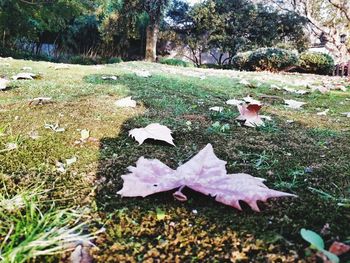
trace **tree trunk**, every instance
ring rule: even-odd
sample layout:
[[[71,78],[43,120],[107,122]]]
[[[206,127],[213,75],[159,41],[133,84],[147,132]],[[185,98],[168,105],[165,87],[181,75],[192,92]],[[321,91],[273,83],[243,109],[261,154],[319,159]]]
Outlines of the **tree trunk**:
[[[156,60],[156,51],[158,35],[159,31],[159,27],[158,23],[154,22],[152,23],[151,21],[150,25],[148,25],[146,32],[146,45],[145,60],[151,62],[155,62]]]

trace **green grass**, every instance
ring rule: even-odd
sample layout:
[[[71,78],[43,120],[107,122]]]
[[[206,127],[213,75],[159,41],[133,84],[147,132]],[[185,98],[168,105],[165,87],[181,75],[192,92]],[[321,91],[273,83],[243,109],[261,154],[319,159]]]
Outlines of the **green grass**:
[[[0,76],[10,77],[26,66],[33,67],[33,73],[40,73],[41,79],[12,82],[10,89],[0,94],[0,211],[5,211],[4,204],[24,200],[15,213],[3,212],[0,230],[0,255],[9,262],[43,261],[54,262],[68,258],[66,249],[56,243],[51,243],[61,232],[50,233],[52,229],[65,229],[71,234],[91,235],[105,228],[94,240],[93,256],[97,262],[136,261],[150,261],[155,258],[161,261],[208,262],[248,260],[255,262],[284,262],[298,260],[313,260],[315,256],[304,253],[308,245],[299,235],[301,228],[312,229],[319,234],[325,223],[331,225],[330,234],[323,237],[328,246],[335,239],[343,242],[350,239],[349,220],[350,176],[350,122],[340,113],[350,111],[350,92],[333,91],[327,94],[313,93],[305,95],[296,95],[271,89],[271,84],[298,89],[307,89],[303,83],[318,84],[327,78],[310,75],[271,74],[174,67],[140,62],[121,63],[102,67],[70,65],[69,69],[55,70],[52,63],[17,60],[0,60]],[[243,203],[244,211],[240,212],[215,202],[212,198],[184,189],[189,199],[185,204],[175,201],[170,193],[163,193],[144,198],[120,198],[115,194],[122,186],[121,176],[127,172],[127,167],[134,164],[140,156],[159,159],[174,169],[185,162],[209,143],[213,144],[217,157],[227,161],[228,173],[242,172],[266,179],[268,187],[297,194],[299,198],[274,200],[261,205],[262,213],[254,213]],[[255,129],[241,126],[235,119],[238,114],[237,108],[225,104],[226,100],[234,98],[239,99],[249,95],[264,102],[262,114],[272,116],[272,121],[266,121],[266,126]],[[160,142],[148,141],[140,146],[127,135],[130,129],[146,126],[154,121],[168,126],[173,132],[176,148]],[[136,109],[120,109],[115,107],[114,100],[130,95],[139,103]],[[300,111],[289,110],[283,104],[283,99],[294,99],[308,102]],[[52,97],[52,103],[38,106],[27,105],[34,97]],[[63,163],[75,156],[78,161],[66,167],[64,173],[57,171],[57,162]],[[77,144],[82,129],[88,129],[93,140]],[[45,123],[57,123],[66,130],[60,134],[44,127]],[[134,70],[147,69],[153,74],[150,78],[137,77]],[[28,250],[28,245],[44,239],[48,247],[35,245],[33,250]],[[220,114],[208,110],[215,106],[225,107]],[[117,80],[101,80],[105,75],[117,75]],[[328,116],[317,116],[316,113],[329,108]],[[239,83],[242,78],[254,84],[246,87]],[[69,231],[82,224],[87,224],[73,233]],[[328,78],[335,83],[344,80]],[[26,235],[27,229],[36,229]],[[53,248],[56,254],[48,256]],[[157,216],[162,210],[162,220]],[[40,136],[33,139],[32,133]],[[17,148],[9,149],[10,144]]]

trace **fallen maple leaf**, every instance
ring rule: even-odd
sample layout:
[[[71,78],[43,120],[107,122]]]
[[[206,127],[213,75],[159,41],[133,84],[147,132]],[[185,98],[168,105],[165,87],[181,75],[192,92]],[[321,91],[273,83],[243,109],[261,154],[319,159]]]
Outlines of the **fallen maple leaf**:
[[[136,106],[136,101],[132,99],[132,97],[131,96],[121,99],[117,100],[115,103],[116,106],[119,107],[130,107],[135,108]]]
[[[305,102],[301,102],[294,100],[284,100],[285,102],[286,105],[287,103],[287,107],[294,109],[300,109],[303,105],[307,104]]]
[[[171,130],[167,127],[163,125],[161,125],[157,123],[154,123],[149,125],[144,128],[139,128],[129,131],[129,136],[133,137],[137,141],[138,141],[140,145],[147,139],[161,140],[166,142],[174,146],[173,139],[171,135]]]
[[[37,75],[32,73],[18,73],[17,75],[13,76],[12,77],[13,80],[32,80],[37,77]]]
[[[263,120],[262,120],[260,115],[258,114],[262,106],[257,104],[250,104],[248,105],[237,105],[238,111],[239,109],[240,115],[235,119],[242,121],[244,121],[244,125],[250,127],[256,127],[263,126],[264,124]]]
[[[141,157],[137,162],[135,167],[128,168],[131,173],[121,176],[124,182],[123,187],[117,194],[123,197],[145,197],[152,194],[171,190],[176,188],[180,188],[173,194],[176,199],[186,202],[187,198],[181,191],[186,186],[196,191],[216,198],[215,200],[229,206],[242,210],[239,201],[244,201],[255,211],[260,211],[256,201],[261,201],[266,202],[269,198],[286,196],[295,197],[295,195],[274,190],[267,188],[263,183],[264,179],[241,173],[237,174],[228,174],[225,168],[226,162],[218,159],[214,153],[212,146],[209,144],[189,161],[181,166],[176,170],[171,169],[159,160],[151,160]]]

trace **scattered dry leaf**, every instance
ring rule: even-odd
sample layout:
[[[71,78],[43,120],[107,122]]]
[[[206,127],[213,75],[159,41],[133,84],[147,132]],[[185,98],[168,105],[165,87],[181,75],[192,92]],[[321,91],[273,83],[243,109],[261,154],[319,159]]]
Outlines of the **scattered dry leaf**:
[[[285,102],[286,105],[287,103],[287,107],[294,109],[299,109],[304,105],[307,103],[303,102],[302,102],[294,100],[284,100]]]
[[[136,101],[132,99],[132,97],[131,96],[121,99],[117,100],[115,103],[116,106],[119,107],[123,108],[126,107],[130,107],[135,108],[136,106]]]
[[[260,105],[261,107],[262,103],[260,101],[256,100],[249,96],[246,97],[242,99],[246,102],[246,103]]]
[[[320,112],[315,113],[319,116],[326,116],[329,111],[329,109],[327,109],[321,112]]]
[[[29,105],[41,105],[45,104],[52,103],[52,98],[50,97],[40,97],[32,99],[29,103]]]
[[[214,107],[209,108],[210,111],[222,112],[223,111],[223,107],[216,106]]]
[[[18,73],[17,75],[13,76],[12,77],[13,80],[32,80],[37,77],[37,75],[32,73]]]
[[[105,80],[111,80],[115,81],[119,78],[116,76],[102,76],[102,79]]]
[[[6,79],[0,78],[0,90],[5,90],[8,86],[10,82],[10,81]]]
[[[173,139],[171,135],[171,130],[167,127],[163,125],[161,125],[157,123],[154,123],[149,125],[144,128],[132,129],[134,130],[129,131],[129,136],[133,137],[140,145],[147,139],[151,139],[164,141],[174,146]]]
[[[259,113],[260,110],[262,106],[260,105],[254,104],[251,104],[247,105],[237,105],[240,115],[235,119],[242,121],[244,121],[244,125],[250,127],[257,127],[262,126],[265,124],[264,123],[258,113]]]
[[[244,103],[245,102],[241,100],[231,99],[227,101],[226,100],[226,104],[235,106],[240,105]]]

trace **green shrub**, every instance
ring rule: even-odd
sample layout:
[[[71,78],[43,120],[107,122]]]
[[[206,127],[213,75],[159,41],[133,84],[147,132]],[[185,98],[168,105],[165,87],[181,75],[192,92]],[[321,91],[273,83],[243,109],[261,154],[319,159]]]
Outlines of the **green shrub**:
[[[304,52],[300,55],[299,62],[299,67],[301,71],[306,73],[325,74],[330,74],[332,71],[334,67],[334,62],[333,58],[329,55],[324,53],[314,52],[306,51],[308,52]]]
[[[123,62],[123,60],[119,57],[112,57],[108,59],[107,64],[114,64]]]
[[[164,64],[176,66],[186,67],[190,67],[191,64],[188,62],[181,60],[182,59],[177,59],[173,58],[171,59],[161,58],[159,61],[159,63]]]
[[[98,59],[82,55],[76,55],[78,56],[74,56],[69,59],[69,63],[73,64],[90,65],[95,65],[97,60]]]
[[[247,65],[247,70],[260,71],[266,70],[274,72],[284,70],[297,66],[298,62],[298,57],[296,53],[292,51],[276,48],[262,48],[251,52],[248,58]]]
[[[248,64],[249,56],[250,56],[252,52],[250,51],[246,52],[239,53],[232,58],[231,63],[233,68],[240,70],[247,70],[248,68]]]

